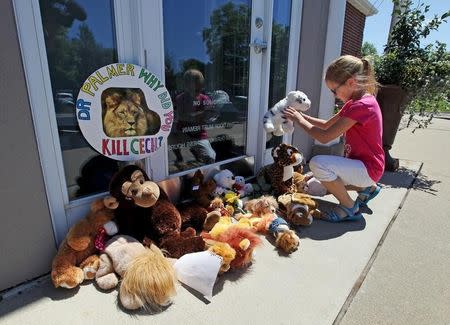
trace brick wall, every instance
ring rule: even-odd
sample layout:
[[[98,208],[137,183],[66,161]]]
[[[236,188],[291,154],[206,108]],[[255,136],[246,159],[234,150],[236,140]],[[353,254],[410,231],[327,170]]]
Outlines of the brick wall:
[[[341,55],[348,54],[353,55],[359,57],[361,56],[361,50],[366,16],[359,11],[347,1],[346,6],[344,26]]]

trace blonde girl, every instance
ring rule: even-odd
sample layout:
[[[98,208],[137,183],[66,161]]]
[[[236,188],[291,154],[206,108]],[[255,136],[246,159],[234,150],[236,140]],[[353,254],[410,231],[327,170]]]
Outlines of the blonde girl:
[[[348,55],[344,55],[334,60],[327,69],[324,82],[334,95],[345,103],[341,110],[328,120],[318,119],[299,112],[291,108],[286,109],[284,115],[302,128],[312,137],[322,143],[327,143],[343,135],[345,139],[344,157],[325,155],[319,155],[312,158],[309,164],[311,170],[316,178],[338,199],[339,203],[333,210],[324,214],[325,219],[332,222],[336,222],[361,219],[360,205],[365,204],[376,196],[381,188],[378,182],[384,172],[384,152],[382,144],[382,117],[380,108],[375,97],[378,85],[375,79],[372,67],[367,60]],[[355,202],[349,195],[347,190],[356,190],[359,194]]]

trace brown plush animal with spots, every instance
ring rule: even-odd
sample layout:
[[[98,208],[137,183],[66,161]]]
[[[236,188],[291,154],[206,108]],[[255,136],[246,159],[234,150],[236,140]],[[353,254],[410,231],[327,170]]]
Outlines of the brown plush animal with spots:
[[[274,163],[265,167],[259,172],[257,177],[258,183],[263,189],[267,187],[268,182],[277,196],[286,193],[290,193],[299,191],[299,186],[303,187],[305,184],[298,184],[304,180],[304,176],[293,169],[303,162],[303,156],[298,149],[290,145],[282,143],[272,149],[272,156],[274,160]]]

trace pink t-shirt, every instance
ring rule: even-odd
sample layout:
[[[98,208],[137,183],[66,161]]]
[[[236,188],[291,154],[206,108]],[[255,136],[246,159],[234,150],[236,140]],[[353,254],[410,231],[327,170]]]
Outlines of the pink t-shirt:
[[[362,161],[366,167],[369,175],[375,182],[379,181],[384,171],[384,163],[385,159],[382,138],[382,116],[380,108],[374,96],[369,95],[357,100],[348,100],[339,112],[339,116],[351,119],[358,122],[345,132],[345,157]]]

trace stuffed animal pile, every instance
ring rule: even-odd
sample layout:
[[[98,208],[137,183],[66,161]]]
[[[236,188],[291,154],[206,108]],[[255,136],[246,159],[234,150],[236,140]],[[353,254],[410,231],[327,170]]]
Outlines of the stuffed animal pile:
[[[312,176],[302,174],[303,155],[295,147],[285,144],[281,144],[272,149],[274,163],[262,169],[257,178],[258,184],[246,183],[244,177],[235,175],[228,169],[221,170],[208,180],[199,169],[190,180],[190,201],[174,205],[160,186],[149,179],[145,171],[134,165],[125,166],[111,178],[109,190],[110,196],[93,202],[90,213],[71,228],[53,260],[51,277],[55,287],[74,288],[84,281],[94,279],[101,290],[109,290],[118,286],[120,304],[127,309],[154,309],[169,305],[174,298],[176,280],[185,281],[192,270],[198,270],[198,278],[193,281],[193,288],[211,295],[215,277],[223,273],[248,267],[252,262],[255,249],[262,245],[260,234],[269,235],[276,248],[287,254],[295,252],[301,244],[295,227],[311,225],[313,218],[321,217],[315,199],[305,192],[316,184]],[[308,98],[298,91],[293,96],[306,105]],[[254,187],[262,188],[267,194],[257,196]],[[179,263],[172,264],[168,258],[178,259]],[[208,289],[204,292],[206,279]]]

